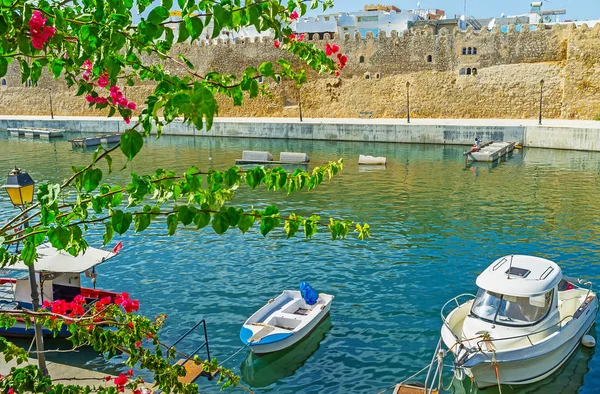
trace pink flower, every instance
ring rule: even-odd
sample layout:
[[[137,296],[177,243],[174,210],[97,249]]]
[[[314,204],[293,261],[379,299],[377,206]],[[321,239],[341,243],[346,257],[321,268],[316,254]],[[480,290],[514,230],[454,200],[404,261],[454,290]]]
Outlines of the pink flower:
[[[109,82],[107,73],[103,73],[98,79],[98,86],[101,88],[108,86]]]
[[[303,33],[298,36],[298,41],[304,41],[305,37],[305,34]]]
[[[137,107],[135,102],[130,102],[127,104],[127,108],[131,110],[135,111]]]
[[[281,45],[280,41],[276,41],[278,40],[274,41],[274,44],[275,48],[279,49]]]
[[[45,44],[56,32],[55,28],[51,26],[45,26],[47,19],[43,17],[40,11],[36,10],[33,13],[28,25],[30,28],[30,32],[32,45],[35,49],[42,50]]]
[[[9,389],[7,393],[8,394],[14,394],[15,393],[13,389],[14,388],[9,388]]]
[[[290,20],[297,20],[299,17],[299,15],[297,11],[293,11],[290,15]]]
[[[106,376],[105,379],[107,382],[111,380],[112,379],[111,376]]]
[[[82,304],[86,302],[86,298],[79,294],[75,296],[73,300],[75,303]],[[94,100],[97,102],[98,97]]]
[[[130,119],[129,117],[125,117],[124,120],[126,124],[130,124]]]
[[[112,300],[110,296],[109,296],[101,298],[98,302],[98,304],[102,305],[106,305],[110,304]]]
[[[93,65],[93,63],[88,59],[89,60],[85,60],[82,66],[83,69],[87,71],[92,71]]]
[[[128,379],[126,375],[122,373],[118,376],[118,377],[114,379],[114,384],[119,387],[119,386],[123,386],[127,383]]]
[[[128,377],[129,376],[132,376],[134,373],[135,372],[131,369],[130,368],[127,372]]]
[[[333,51],[331,45],[328,43],[327,42],[325,49],[326,54],[327,56],[331,56],[333,53]]]
[[[89,81],[90,77],[90,73],[89,71],[85,71],[83,74],[82,78],[86,81]]]
[[[334,53],[334,54],[338,52],[339,50],[339,46],[335,44],[331,46],[332,53]]]
[[[135,347],[137,348],[141,347],[142,343],[143,342],[139,341],[135,343]]]
[[[86,97],[86,101],[89,103],[93,103],[95,102],[95,98],[91,95],[89,93]]]
[[[335,74],[335,76],[339,77],[340,76],[340,72],[338,71],[336,71]]]
[[[293,33],[287,37],[291,40],[294,40],[296,38],[296,34],[294,33]]]

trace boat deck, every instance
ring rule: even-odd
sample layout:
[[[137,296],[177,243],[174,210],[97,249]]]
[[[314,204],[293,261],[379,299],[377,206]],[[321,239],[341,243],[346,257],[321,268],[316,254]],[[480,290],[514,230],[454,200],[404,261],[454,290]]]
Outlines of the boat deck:
[[[11,136],[23,136],[29,138],[38,138],[47,139],[63,137],[65,130],[63,129],[58,129],[36,128],[7,128],[7,130]]]

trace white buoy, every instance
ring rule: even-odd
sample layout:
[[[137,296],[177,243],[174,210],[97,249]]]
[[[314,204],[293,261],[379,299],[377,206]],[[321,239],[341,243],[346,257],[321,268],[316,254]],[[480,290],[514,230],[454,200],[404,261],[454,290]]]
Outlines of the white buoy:
[[[586,347],[591,348],[595,347],[596,343],[596,341],[594,337],[590,335],[584,335],[581,341],[582,345]]]
[[[361,165],[386,165],[387,160],[386,157],[375,157],[368,155],[364,155],[360,154],[358,164]]]

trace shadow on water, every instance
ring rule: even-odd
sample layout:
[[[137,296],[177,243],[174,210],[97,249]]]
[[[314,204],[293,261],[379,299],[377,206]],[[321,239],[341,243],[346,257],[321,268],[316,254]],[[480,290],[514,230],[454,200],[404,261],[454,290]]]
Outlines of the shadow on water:
[[[467,378],[462,382],[455,382],[453,386],[454,394],[475,394],[479,393],[484,394],[575,394],[580,392],[580,388],[584,385],[584,379],[585,375],[590,369],[588,364],[592,359],[595,352],[594,348],[590,349],[580,345],[568,361],[556,372],[549,377],[539,382],[522,386],[512,386],[505,385],[501,386],[501,391],[496,387],[491,387],[483,390],[471,389],[471,383]],[[589,334],[596,337],[596,328],[593,327]]]
[[[321,342],[333,326],[329,314],[314,330],[309,336],[287,349],[260,357],[250,351],[250,352],[240,367],[243,381],[252,387],[266,387],[280,380],[293,375],[318,349]]]

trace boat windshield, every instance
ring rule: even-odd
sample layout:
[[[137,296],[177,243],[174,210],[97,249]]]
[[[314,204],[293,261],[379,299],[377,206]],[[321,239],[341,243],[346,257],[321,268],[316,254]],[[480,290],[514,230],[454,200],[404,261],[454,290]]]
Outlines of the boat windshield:
[[[544,318],[550,309],[553,297],[553,290],[539,296],[531,297],[519,297],[503,295],[482,289],[479,289],[471,310],[471,312],[474,316],[486,321],[508,326],[527,326],[535,324]]]

